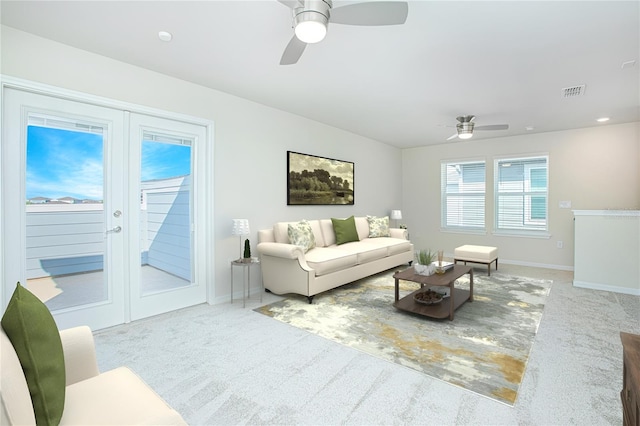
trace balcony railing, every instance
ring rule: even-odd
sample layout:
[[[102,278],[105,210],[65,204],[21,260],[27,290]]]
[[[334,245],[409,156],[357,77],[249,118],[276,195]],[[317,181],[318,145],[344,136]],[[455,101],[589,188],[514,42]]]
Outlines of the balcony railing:
[[[99,203],[79,204],[58,204],[45,203],[26,205],[26,263],[28,279],[98,271],[104,269],[104,251],[106,239],[105,213],[103,205]],[[189,202],[190,180],[188,176],[177,178],[143,182],[142,201],[140,219],[140,250],[141,265],[149,265],[189,281],[191,280],[191,251]]]

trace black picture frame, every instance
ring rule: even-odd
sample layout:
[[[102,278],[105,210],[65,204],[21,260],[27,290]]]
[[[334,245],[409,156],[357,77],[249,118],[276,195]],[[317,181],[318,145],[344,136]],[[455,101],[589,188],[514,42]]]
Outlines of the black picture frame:
[[[351,162],[295,152],[287,150],[287,205],[354,205],[355,201],[354,186],[354,172],[355,164]]]

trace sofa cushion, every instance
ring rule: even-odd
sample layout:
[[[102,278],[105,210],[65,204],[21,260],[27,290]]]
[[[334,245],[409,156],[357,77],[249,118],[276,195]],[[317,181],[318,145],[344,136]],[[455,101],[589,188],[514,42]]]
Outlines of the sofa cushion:
[[[315,270],[315,275],[319,276],[327,274],[352,267],[357,265],[357,253],[352,251],[343,249],[342,246],[334,246],[327,247],[317,247],[306,253],[305,258],[308,265]]]
[[[411,250],[411,244],[409,240],[387,237],[381,237],[379,238],[369,238],[361,241],[362,244],[373,248],[384,248],[387,252],[386,256],[391,256]]]
[[[332,221],[336,238],[336,244],[339,245],[349,242],[358,241],[359,239],[358,233],[356,228],[354,216],[350,216],[349,218],[345,219],[341,219],[331,218]]]
[[[275,242],[280,243],[287,244],[291,244],[288,234],[288,224],[296,224],[299,222],[279,222],[274,225],[273,229]],[[320,228],[320,224],[318,220],[307,220],[312,229],[314,234],[315,241],[317,246],[325,246],[324,240]]]
[[[376,248],[368,247],[361,245],[358,250],[357,259],[358,264],[362,264],[374,261],[388,256],[388,248],[386,247]]]
[[[62,344],[56,324],[47,307],[34,295],[18,283],[1,321],[2,326],[17,354],[27,382],[37,424],[41,425],[58,424],[62,416],[65,402],[65,395],[66,377]]]
[[[289,240],[291,244],[299,246],[306,252],[310,249],[315,247],[316,245],[314,234],[312,229],[308,221],[303,220],[295,224],[288,224],[288,234]]]
[[[186,424],[180,415],[174,410],[141,379],[127,367],[121,367],[103,373],[98,376],[70,385],[67,390],[68,396],[64,414],[61,424],[86,425],[96,424],[111,425],[132,425],[136,424],[161,425],[182,425]]]
[[[26,379],[17,355],[6,333],[0,328],[0,365],[2,372],[2,377],[0,381],[0,398],[3,402],[0,406],[0,425],[35,425],[35,420],[33,408]]]
[[[407,252],[412,250],[412,244],[408,241],[403,239],[389,238],[389,245],[387,246],[388,252],[388,256],[392,256],[401,253]]]
[[[381,217],[371,216],[367,216],[367,219],[369,227],[369,231],[368,238],[386,237],[390,237],[389,222],[389,216]]]
[[[362,216],[364,217],[355,217],[354,220],[359,240],[362,240],[369,237],[369,224],[366,217]]]
[[[332,221],[329,219],[320,219],[320,226],[324,241],[324,247],[331,246],[336,244],[336,239]],[[316,247],[321,245],[316,242]]]

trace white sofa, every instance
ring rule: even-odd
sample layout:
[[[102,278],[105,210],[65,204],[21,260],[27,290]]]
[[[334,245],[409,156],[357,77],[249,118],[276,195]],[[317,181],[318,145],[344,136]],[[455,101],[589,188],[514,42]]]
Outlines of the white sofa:
[[[77,327],[60,331],[64,355],[66,375],[66,385],[64,407],[60,425],[187,425],[181,416],[136,375],[126,367],[117,368],[101,374],[97,366],[93,337],[88,327]],[[0,366],[0,398],[2,402],[0,409],[0,425],[35,425],[36,421],[28,386],[20,362],[11,342],[0,326],[1,361]]]
[[[272,229],[260,230],[258,234],[259,242],[257,246],[260,257],[263,281],[265,289],[279,295],[293,293],[306,296],[311,304],[314,295],[394,267],[412,262],[414,258],[414,249],[404,229],[390,228],[390,237],[369,238],[369,224],[366,217],[355,217],[355,223],[359,241],[336,245],[336,237],[331,219],[309,220],[315,240],[316,246],[305,253],[301,247],[289,243],[288,226],[297,222],[277,222]]]

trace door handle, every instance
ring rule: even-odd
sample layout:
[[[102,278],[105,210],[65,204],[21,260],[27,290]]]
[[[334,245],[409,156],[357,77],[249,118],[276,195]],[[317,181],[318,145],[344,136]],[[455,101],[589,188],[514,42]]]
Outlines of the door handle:
[[[113,233],[117,233],[121,232],[122,229],[121,226],[117,226],[111,229],[112,230],[108,230],[107,229],[106,234]]]

